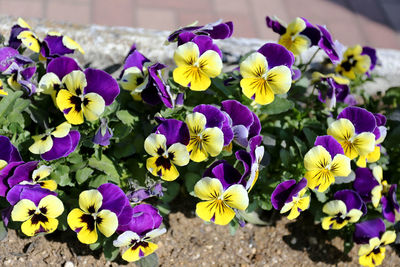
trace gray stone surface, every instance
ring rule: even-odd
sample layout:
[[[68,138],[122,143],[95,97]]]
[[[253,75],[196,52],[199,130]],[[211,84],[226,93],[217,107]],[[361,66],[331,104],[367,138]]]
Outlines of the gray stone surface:
[[[85,26],[81,25],[52,23],[48,21],[38,19],[29,21],[35,33],[42,39],[48,31],[57,31],[69,36],[75,40],[82,46],[86,53],[82,55],[76,52],[75,56],[83,66],[90,63],[92,67],[99,68],[103,68],[118,63],[122,63],[123,59],[133,43],[135,43],[140,51],[149,58],[155,61],[159,61],[171,66],[173,65],[172,56],[175,48],[174,44],[166,45],[165,40],[169,33],[165,31],[156,31],[137,28],[121,27],[109,27],[94,25]],[[367,83],[364,89],[370,93],[387,89],[388,87],[400,85],[400,51],[388,49],[378,49],[378,55],[381,65],[376,68],[375,73],[381,76],[373,83]],[[230,53],[235,56],[242,55],[252,50],[256,50],[268,40],[240,38],[231,38],[231,39],[219,41],[218,44],[222,50]],[[0,32],[8,38],[11,26],[17,21],[14,17],[0,16]],[[305,61],[314,53],[311,48],[304,57]],[[324,55],[320,52],[315,60],[320,60]]]

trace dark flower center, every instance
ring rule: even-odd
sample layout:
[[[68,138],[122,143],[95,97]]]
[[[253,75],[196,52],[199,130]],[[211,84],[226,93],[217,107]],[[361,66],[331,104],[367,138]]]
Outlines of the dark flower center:
[[[70,103],[75,106],[74,109],[78,112],[80,112],[82,109],[82,101],[80,97],[76,96],[71,96],[69,99]]]
[[[32,218],[31,219],[32,224],[34,225],[40,223],[38,222],[42,222],[44,223],[48,222],[48,218],[44,215],[41,213],[37,214],[34,214]]]
[[[348,216],[347,216],[343,218],[342,214],[340,213],[339,213],[336,215],[337,216],[331,219],[333,222],[333,220],[337,222],[339,224],[341,224],[346,221],[350,219]]]
[[[88,209],[88,212],[91,213],[95,213],[95,209],[94,206],[90,206]]]
[[[145,241],[132,240],[131,242],[132,246],[131,249],[134,250],[138,248],[139,247],[144,247],[144,248],[148,247],[148,243]]]
[[[142,77],[138,77],[136,81],[137,86],[138,85],[144,82],[144,78]]]
[[[159,157],[158,157],[155,163],[157,167],[158,167],[162,166],[164,169],[169,170],[171,167],[171,163],[169,158],[166,158],[162,156],[161,156]]]

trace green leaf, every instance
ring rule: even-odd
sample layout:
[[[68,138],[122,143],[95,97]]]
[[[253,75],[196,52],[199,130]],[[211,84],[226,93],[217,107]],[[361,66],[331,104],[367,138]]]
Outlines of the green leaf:
[[[128,126],[132,126],[135,122],[136,121],[138,121],[138,117],[132,115],[126,110],[121,110],[116,113],[117,118],[126,125]]]
[[[294,141],[299,150],[299,151],[302,156],[306,153],[307,149],[307,147],[305,143],[296,136],[294,136]]]
[[[111,176],[115,178],[119,178],[120,177],[118,172],[113,162],[105,155],[103,155],[101,160],[99,160],[93,157],[89,159],[89,166],[93,168],[103,172],[106,174]]]
[[[93,169],[86,167],[82,169],[81,169],[76,172],[76,179],[79,185],[85,182],[93,172]]]
[[[201,175],[197,173],[191,172],[189,172],[185,174],[184,179],[185,185],[188,192],[192,192],[194,189],[194,185],[201,179]]]
[[[162,198],[163,201],[168,203],[172,201],[178,194],[179,193],[180,185],[176,182],[168,182],[162,185],[165,185],[166,191],[164,191],[164,194]]]
[[[135,262],[138,267],[154,267],[159,266],[158,257],[156,253],[152,253],[146,257],[140,259],[139,261]]]
[[[95,250],[99,249],[100,247],[101,249],[101,244],[98,240],[97,242],[89,245],[89,248],[94,251]]]
[[[113,246],[113,238],[109,238],[105,243],[103,251],[104,251],[104,255],[107,261],[112,261],[118,256],[119,252],[119,248]]]
[[[263,105],[261,109],[264,114],[274,115],[275,114],[279,114],[287,111],[294,108],[294,102],[285,98],[279,97],[275,97],[274,101],[270,104],[264,106]]]
[[[0,117],[3,117],[13,110],[12,108],[17,99],[21,96],[22,96],[23,92],[21,91],[12,92],[14,91],[8,91],[8,95],[3,97],[0,102]]]
[[[307,141],[309,145],[309,146],[313,146],[317,136],[317,134],[308,128],[303,128],[303,131],[306,137]]]
[[[243,217],[244,220],[252,224],[257,225],[267,225],[267,223],[261,220],[257,212],[255,211],[250,212],[242,211],[239,210],[239,213],[241,217]]]
[[[28,99],[18,98],[15,103],[13,107],[13,112],[19,112],[19,113],[23,111],[30,105],[31,101]]]
[[[287,167],[289,166],[290,154],[287,150],[281,149],[280,152],[280,158],[284,166]]]
[[[7,236],[8,232],[7,233],[7,228],[5,226],[3,221],[1,219],[0,221],[0,241],[4,240]]]
[[[91,179],[89,183],[89,187],[93,188],[97,188],[101,185],[108,182],[108,177],[109,176],[103,174],[99,175],[93,179]]]
[[[71,180],[69,176],[69,172],[70,170],[68,166],[62,165],[60,165],[56,167],[56,168],[51,174],[51,178],[56,181],[59,186],[71,186],[75,185],[71,182]]]

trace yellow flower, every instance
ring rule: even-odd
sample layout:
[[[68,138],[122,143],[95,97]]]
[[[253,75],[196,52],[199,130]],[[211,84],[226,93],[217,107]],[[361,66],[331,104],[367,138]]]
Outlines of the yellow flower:
[[[325,230],[334,229],[332,230],[337,230],[341,229],[350,222],[350,223],[354,223],[358,221],[362,215],[362,211],[356,209],[352,209],[349,211],[347,211],[347,208],[344,202],[340,200],[333,200],[326,203],[323,207],[323,212],[329,215],[329,216],[322,218],[322,228]]]
[[[248,195],[246,190],[242,185],[238,184],[232,185],[225,190],[223,190],[223,186],[219,180],[214,178],[205,177],[196,183],[194,190],[196,196],[205,201],[199,202],[196,206],[196,214],[202,219],[206,221],[212,221],[216,224],[221,225],[227,225],[235,216],[235,212],[233,208],[240,210],[245,210],[249,203]]]
[[[240,64],[240,73],[243,78],[240,82],[241,87],[244,95],[251,99],[254,99],[257,104],[265,105],[273,102],[275,94],[284,94],[290,89],[292,81],[291,72],[287,66],[276,66],[268,70],[268,63],[264,55],[258,52],[254,52]]]
[[[311,44],[311,40],[307,37],[305,35],[299,34],[306,29],[306,24],[304,20],[298,17],[287,26],[286,31],[280,38],[278,42],[280,44],[287,48],[290,51],[296,56],[300,55],[302,53],[307,50],[307,49]]]
[[[208,157],[208,155],[214,157],[218,156],[221,152],[223,147],[224,139],[223,133],[220,129],[216,127],[210,128],[205,128],[206,124],[206,117],[201,113],[195,112],[195,113],[188,115],[186,119],[186,123],[188,126],[190,134],[190,141],[187,148],[190,154],[190,159],[196,162],[200,162],[206,160]]]
[[[385,257],[385,246],[389,244],[394,242],[396,238],[396,235],[394,231],[386,231],[381,238],[375,237],[370,239],[368,244],[361,245],[358,252],[359,260],[360,265],[365,266],[372,267],[376,266],[381,265],[383,260]]]
[[[214,78],[220,74],[222,69],[222,61],[218,53],[213,50],[208,50],[200,56],[199,48],[196,43],[190,42],[185,43],[185,44],[178,46],[174,54],[174,60],[177,66],[177,67],[173,72],[173,77],[174,81],[183,86],[188,87],[192,90],[197,91],[203,91],[208,89],[211,84],[210,78]]]
[[[17,39],[20,39],[23,44],[29,49],[36,53],[39,53],[40,51],[40,42],[39,40],[34,33],[28,30],[25,30],[18,34]]]
[[[71,127],[70,123],[64,122],[56,127],[54,130],[49,133],[33,136],[34,143],[29,147],[29,151],[34,154],[43,154],[51,150],[53,146],[53,141],[52,136],[56,137],[57,138],[61,138],[67,136],[70,131]]]
[[[300,214],[300,211],[303,211],[309,208],[310,202],[310,197],[309,195],[305,196],[304,195],[307,190],[307,188],[303,188],[295,197],[294,195],[291,202],[286,202],[280,211],[281,214],[288,212],[289,210],[290,212],[287,217],[289,220],[293,220],[297,218]]]
[[[362,51],[362,47],[360,45],[356,45],[347,49],[343,55],[343,59],[339,65],[335,69],[339,74],[344,76],[352,80],[356,78],[356,73],[361,75],[366,73],[369,69],[371,64],[371,58],[367,55],[361,55]]]
[[[23,199],[18,202],[13,208],[11,215],[13,221],[22,221],[21,229],[24,234],[28,236],[33,236],[38,233],[44,231],[42,232],[52,233],[57,229],[58,223],[57,217],[63,213],[64,209],[63,203],[58,198],[53,195],[48,195],[40,200],[40,201],[37,207],[34,202],[28,199]]]

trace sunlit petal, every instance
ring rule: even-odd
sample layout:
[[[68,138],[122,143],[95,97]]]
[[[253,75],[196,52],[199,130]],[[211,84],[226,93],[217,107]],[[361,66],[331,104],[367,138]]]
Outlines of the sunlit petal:
[[[97,215],[96,223],[99,230],[99,231],[107,237],[109,237],[115,232],[118,227],[118,219],[117,215],[109,210],[101,210]]]
[[[87,190],[80,193],[79,198],[79,205],[81,209],[88,213],[93,213],[98,211],[102,204],[103,197],[101,193],[97,190],[93,189],[89,190]]]
[[[221,183],[218,179],[206,177],[204,177],[195,184],[194,188],[194,192],[196,196],[202,200],[211,200],[219,198],[222,194],[223,192],[223,188]]]

